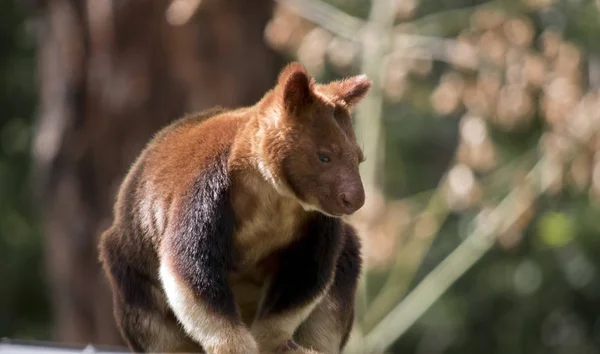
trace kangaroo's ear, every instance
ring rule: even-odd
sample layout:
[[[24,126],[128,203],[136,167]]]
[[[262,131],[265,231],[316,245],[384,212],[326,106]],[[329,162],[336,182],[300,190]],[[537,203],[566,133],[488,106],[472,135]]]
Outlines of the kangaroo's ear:
[[[313,92],[312,92],[314,84],[312,79],[304,67],[300,63],[293,62],[283,69],[279,76],[278,83],[279,94],[280,94],[284,108],[289,112],[294,112],[311,103],[313,99]]]
[[[342,80],[332,82],[328,85],[331,91],[343,100],[349,108],[355,105],[367,94],[370,89],[372,84],[370,79],[365,75],[358,75]]]

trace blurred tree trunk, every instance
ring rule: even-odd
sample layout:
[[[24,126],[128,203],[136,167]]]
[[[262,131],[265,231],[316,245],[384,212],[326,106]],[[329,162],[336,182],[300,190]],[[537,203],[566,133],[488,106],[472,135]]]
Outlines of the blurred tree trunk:
[[[283,61],[263,43],[263,29],[270,18],[273,4],[270,0],[204,0],[186,24],[174,25],[185,13],[185,5],[197,2],[193,0],[177,0],[180,6],[167,11],[171,3],[166,0],[40,0],[41,9],[37,28],[38,41],[40,92],[40,109],[34,149],[36,169],[34,184],[39,193],[45,239],[47,272],[55,316],[54,327],[56,340],[73,343],[120,344],[121,340],[114,325],[110,292],[97,260],[97,237],[110,223],[115,193],[130,164],[156,130],[186,112],[208,108],[214,105],[235,106],[254,103],[273,83]]]

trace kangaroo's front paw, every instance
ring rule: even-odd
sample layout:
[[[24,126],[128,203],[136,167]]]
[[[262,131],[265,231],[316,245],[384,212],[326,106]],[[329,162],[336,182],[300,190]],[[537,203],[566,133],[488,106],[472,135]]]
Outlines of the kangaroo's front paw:
[[[286,354],[324,354],[326,353],[319,352],[314,350],[301,347],[297,349],[295,349],[289,350],[284,353]]]
[[[300,347],[293,339],[289,339],[277,349],[276,353],[279,354],[288,353],[295,350],[300,349]]]
[[[324,354],[310,349],[304,348],[299,345],[292,339],[289,339],[278,349],[277,354]]]

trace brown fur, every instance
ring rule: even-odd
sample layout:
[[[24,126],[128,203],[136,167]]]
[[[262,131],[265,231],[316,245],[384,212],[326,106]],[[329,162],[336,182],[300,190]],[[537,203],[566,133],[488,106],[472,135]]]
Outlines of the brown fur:
[[[133,165],[117,196],[114,224],[101,236],[100,257],[113,289],[116,319],[125,338],[133,351],[202,351],[201,344],[209,353],[235,353],[276,352],[301,325],[300,342],[305,346],[328,352],[339,352],[345,343],[352,320],[340,311],[350,312],[360,265],[360,244],[347,225],[340,229],[340,241],[326,257],[333,257],[333,268],[323,268],[325,282],[304,299],[301,306],[294,305],[276,313],[264,310],[276,275],[282,271],[281,255],[303,249],[302,230],[314,219],[315,211],[336,216],[353,212],[364,203],[364,194],[358,173],[358,165],[363,157],[354,135],[348,110],[369,90],[370,82],[363,76],[324,85],[316,84],[299,64],[293,63],[283,70],[276,87],[254,106],[232,110],[218,110],[185,118],[160,131]],[[199,296],[190,283],[190,263],[180,262],[177,256],[196,244],[181,245],[180,231],[195,195],[199,176],[215,164],[216,156],[226,156],[227,194],[235,225],[231,241],[231,263],[224,258],[223,264],[233,264],[227,270],[228,291],[232,292],[236,312],[230,315]],[[339,270],[345,258],[351,265],[348,281],[341,280]],[[331,160],[324,165],[319,154],[326,154]],[[350,292],[349,298],[337,296],[339,292]],[[309,353],[309,349],[298,348],[293,351]],[[229,247],[225,239],[222,247]]]

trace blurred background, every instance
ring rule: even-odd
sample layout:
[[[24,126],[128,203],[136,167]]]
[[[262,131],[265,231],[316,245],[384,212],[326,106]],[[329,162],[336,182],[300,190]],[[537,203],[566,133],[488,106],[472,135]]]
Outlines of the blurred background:
[[[368,195],[367,204],[351,220],[363,237],[366,266],[359,293],[356,324],[347,353],[600,353],[600,1],[588,0],[122,0],[2,0],[0,12],[0,337],[81,345],[123,345],[112,316],[110,292],[97,260],[96,245],[99,233],[109,225],[115,193],[128,167],[155,131],[185,113],[220,105],[235,107],[254,103],[272,86],[281,67],[291,60],[301,61],[320,82],[365,73],[375,82],[372,90],[355,111],[356,130],[367,157],[361,171]]]

